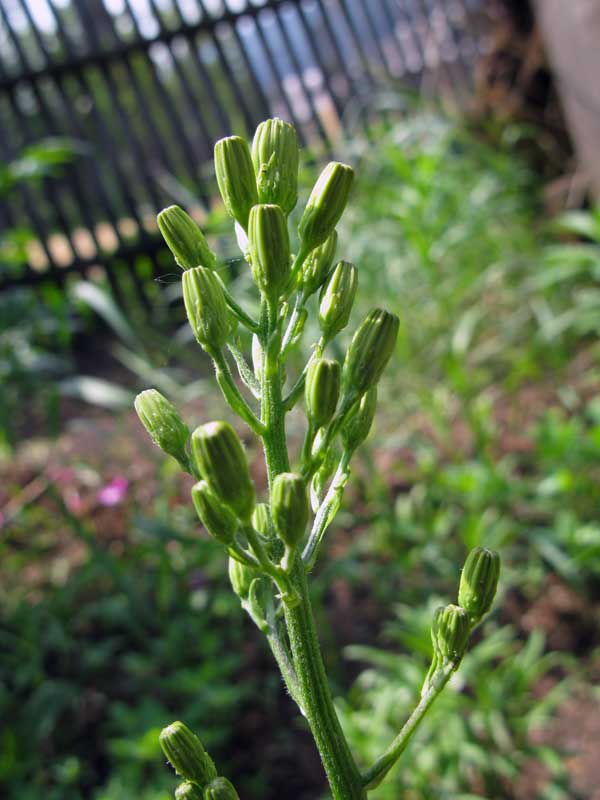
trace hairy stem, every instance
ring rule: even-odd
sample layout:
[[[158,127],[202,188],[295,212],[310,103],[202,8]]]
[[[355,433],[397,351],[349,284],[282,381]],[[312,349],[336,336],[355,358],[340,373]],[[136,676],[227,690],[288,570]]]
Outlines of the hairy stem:
[[[244,384],[251,392],[256,399],[260,399],[260,385],[239,347],[235,344],[229,344],[228,348],[232,355],[236,363],[240,377]]]
[[[243,419],[254,432],[260,435],[263,431],[263,426],[247,403],[243,396],[236,385],[228,365],[222,352],[216,351],[211,353],[215,366],[216,378],[225,399],[235,413]]]
[[[223,290],[226,302],[233,314],[244,326],[254,333],[258,332],[259,328],[259,323],[250,316],[234,299],[229,292],[225,284],[218,273],[216,271],[215,274],[220,283]]]
[[[284,612],[297,684],[298,699],[310,726],[328,778],[334,800],[364,800],[366,796],[359,771],[352,757],[334,708],[317,637],[309,596],[304,565],[301,558],[296,556],[291,572],[292,585],[300,601],[292,607],[284,603]],[[277,474],[290,470],[285,434],[285,412],[281,392],[281,366],[279,358],[281,337],[274,309],[270,309],[263,339],[264,356],[262,374],[262,421],[264,429],[262,436],[270,486]]]
[[[297,557],[292,574],[295,589],[300,598],[300,603],[292,608],[284,607],[285,619],[303,707],[327,775],[334,800],[363,800],[367,797],[360,774],[350,751],[335,711],[321,654],[309,597],[305,570],[301,558]]]
[[[397,736],[387,749],[371,768],[364,773],[362,777],[364,787],[369,790],[377,787],[397,761],[405,749],[418,726],[435,700],[439,695],[447,683],[454,669],[454,665],[450,664],[443,667],[433,679],[428,689]]]

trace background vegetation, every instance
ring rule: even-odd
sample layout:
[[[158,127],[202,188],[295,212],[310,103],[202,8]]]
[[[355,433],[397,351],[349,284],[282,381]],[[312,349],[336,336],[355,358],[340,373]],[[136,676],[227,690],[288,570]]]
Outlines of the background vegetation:
[[[498,606],[457,675],[392,775],[372,797],[449,800],[592,797],[597,775],[589,743],[598,733],[598,716],[600,529],[598,515],[600,444],[597,319],[600,308],[600,214],[592,210],[549,219],[544,210],[541,185],[520,154],[523,132],[513,127],[476,133],[463,121],[425,110],[376,132],[377,144],[356,138],[345,147],[360,176],[340,237],[345,257],[360,267],[360,292],[353,318],[382,301],[403,320],[397,355],[382,387],[377,429],[365,451],[315,581],[321,628],[343,723],[360,760],[376,757],[411,709],[430,653],[429,625],[434,605],[451,601],[459,567],[468,549],[481,543],[501,550],[504,570]],[[314,798],[324,790],[319,765],[302,722],[286,698],[269,657],[228,587],[220,552],[203,536],[189,509],[187,484],[150,447],[128,409],[133,391],[153,385],[184,404],[195,422],[221,415],[223,405],[206,376],[206,365],[184,335],[176,283],[154,284],[150,317],[123,281],[125,307],[119,310],[102,282],[72,285],[68,294],[17,293],[1,298],[12,313],[1,314],[0,372],[9,390],[2,393],[0,423],[5,456],[1,468],[0,699],[0,788],[7,799],[167,800],[174,784],[159,755],[157,730],[179,716],[198,732],[224,772],[234,778],[244,798]],[[209,226],[237,295],[250,285],[216,213]]]

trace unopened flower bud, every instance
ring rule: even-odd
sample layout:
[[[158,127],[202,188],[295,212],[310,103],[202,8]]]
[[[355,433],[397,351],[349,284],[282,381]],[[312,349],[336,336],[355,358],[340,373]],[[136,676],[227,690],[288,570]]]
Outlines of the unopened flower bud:
[[[269,508],[266,503],[258,503],[255,507],[252,515],[251,522],[254,529],[260,533],[263,537],[269,538],[271,534],[270,525],[270,519]]]
[[[211,251],[201,230],[191,217],[177,205],[173,205],[159,212],[157,219],[158,226],[165,241],[172,253],[177,264],[183,269],[187,269],[202,266],[213,269],[216,263],[215,254]]]
[[[248,227],[249,249],[253,279],[263,293],[268,297],[274,300],[278,298],[288,282],[290,274],[290,253],[289,236],[285,217],[280,206],[263,204],[254,206],[250,212]]]
[[[193,460],[199,473],[221,500],[235,512],[239,518],[245,521],[249,519],[255,504],[255,490],[250,476],[248,464],[243,447],[235,431],[228,422],[218,421],[199,426],[193,433],[191,439],[191,448]]]
[[[191,493],[194,506],[199,517],[207,531],[212,537],[223,544],[231,544],[239,527],[239,521],[231,509],[223,503],[220,499],[211,489],[207,481],[201,480],[193,486]]]
[[[344,361],[344,383],[347,388],[362,394],[378,382],[385,367],[393,352],[398,334],[399,321],[396,315],[381,309],[374,309],[367,316],[353,337]]]
[[[336,226],[346,206],[354,176],[354,171],[350,166],[337,162],[330,162],[321,173],[311,193],[299,224],[298,231],[302,243],[302,247],[308,252],[324,242]]]
[[[252,566],[243,563],[234,558],[229,558],[228,572],[230,581],[235,594],[242,599],[247,599],[252,581],[259,576],[258,571]]]
[[[497,589],[500,571],[500,558],[498,552],[479,547],[472,550],[467,557],[461,575],[458,599],[459,605],[465,609],[473,623],[479,621],[491,608]]]
[[[377,387],[373,386],[362,396],[356,409],[344,423],[341,429],[341,436],[344,448],[353,452],[367,437],[371,429],[376,409],[377,401]]]
[[[238,136],[230,136],[217,141],[214,150],[215,169],[218,186],[227,212],[246,230],[250,210],[258,201],[258,195],[256,185],[256,179],[249,147],[246,141]]]
[[[327,340],[331,339],[347,325],[354,301],[357,288],[357,271],[354,265],[346,261],[340,261],[335,267],[321,293],[319,308],[319,322],[322,330]]]
[[[197,784],[185,781],[175,789],[175,800],[204,800],[204,793]]]
[[[204,800],[239,800],[239,795],[231,783],[225,777],[218,777],[211,782],[204,790]]]
[[[159,739],[162,750],[177,774],[188,780],[204,786],[218,776],[214,763],[203,747],[198,737],[182,722],[176,721],[162,730]]]
[[[300,475],[293,473],[280,473],[273,482],[271,497],[271,506],[273,522],[278,535],[288,547],[293,548],[299,543],[304,535],[309,516],[309,503],[305,481]]]
[[[329,274],[334,258],[338,240],[337,231],[334,229],[324,242],[320,245],[312,250],[302,266],[302,287],[306,296],[310,296],[320,288],[326,280]]]
[[[223,289],[215,273],[206,267],[197,267],[185,271],[182,280],[184,302],[189,323],[197,340],[202,347],[208,350],[220,350],[227,341],[233,328],[233,323],[227,306]]]
[[[257,127],[252,144],[252,160],[256,174],[259,202],[279,205],[287,216],[297,203],[297,192],[299,153],[296,131],[292,125],[278,118],[273,118],[263,122]]]
[[[165,452],[173,457],[183,464],[187,463],[186,445],[189,435],[189,431],[179,414],[174,405],[155,389],[148,389],[137,395],[134,405],[139,418],[149,434],[153,442]]]
[[[434,653],[444,661],[453,663],[457,666],[465,652],[468,643],[470,632],[470,623],[468,614],[463,608],[451,604],[444,607],[439,607],[435,613],[431,631]]]
[[[307,372],[305,386],[305,399],[309,418],[316,429],[327,424],[335,412],[340,392],[341,368],[337,361],[322,358],[312,361]]]

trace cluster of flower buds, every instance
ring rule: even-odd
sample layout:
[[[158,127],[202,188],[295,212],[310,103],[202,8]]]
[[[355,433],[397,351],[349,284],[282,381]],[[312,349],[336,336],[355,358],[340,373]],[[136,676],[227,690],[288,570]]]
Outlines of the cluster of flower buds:
[[[239,796],[231,783],[225,778],[217,775],[217,771],[213,761],[204,749],[198,737],[183,722],[177,721],[162,730],[159,739],[162,750],[175,771],[184,780],[175,791],[175,800],[239,800]]]
[[[399,318],[385,309],[373,308],[354,332],[342,362],[324,356],[325,349],[349,323],[357,291],[357,266],[338,256],[337,226],[346,206],[355,176],[351,166],[331,161],[320,174],[301,213],[295,237],[290,238],[289,216],[298,202],[299,144],[293,126],[277,118],[259,124],[251,145],[239,135],[220,139],[214,149],[215,175],[226,211],[235,221],[236,235],[261,300],[256,320],[236,302],[222,280],[216,257],[196,223],[177,205],[159,213],[158,226],[182,271],[182,297],[193,335],[214,363],[217,381],[229,406],[262,441],[266,458],[269,488],[268,503],[259,503],[242,442],[231,425],[223,421],[202,424],[191,433],[173,405],[154,389],[139,394],[135,409],[153,441],[193,476],[192,503],[208,534],[222,545],[229,556],[229,580],[244,609],[268,638],[290,692],[302,708],[316,707],[299,677],[311,667],[298,637],[284,643],[278,635],[282,614],[287,624],[298,610],[294,625],[297,631],[308,623],[304,573],[312,568],[323,536],[338,511],[350,472],[350,459],[369,433],[374,418],[379,380],[395,349],[399,328]],[[437,609],[432,626],[433,660],[422,691],[439,690],[462,660],[473,628],[491,608],[499,579],[499,558],[495,552],[478,548],[468,556],[462,574],[457,604]],[[177,800],[236,800],[239,795],[228,780],[220,776],[196,736],[181,723],[174,723],[161,733],[162,749],[183,781],[175,792]],[[308,303],[315,294],[320,337],[298,379],[287,388],[286,359],[304,331]],[[284,418],[304,394],[308,425],[296,467],[290,467]],[[233,358],[246,393],[234,379],[229,364]],[[251,365],[241,349],[252,336]],[[319,725],[306,713],[314,731]]]
[[[183,302],[194,337],[214,361],[219,384],[230,406],[259,435],[267,434],[262,414],[253,411],[234,381],[225,356],[225,348],[232,348],[238,324],[252,333],[252,368],[233,350],[242,380],[267,408],[271,401],[262,395],[264,382],[276,376],[283,382],[285,354],[303,331],[307,300],[319,291],[318,316],[322,337],[282,412],[286,413],[304,391],[309,428],[299,470],[272,476],[269,504],[256,506],[256,495],[242,444],[232,427],[223,421],[199,426],[191,435],[173,405],[153,389],[143,393],[136,400],[136,410],[154,441],[197,479],[191,493],[194,507],[207,532],[229,551],[231,583],[244,604],[253,604],[253,581],[266,574],[276,582],[283,598],[287,598],[285,577],[305,537],[312,502],[317,524],[320,493],[336,470],[338,437],[343,450],[343,481],[338,478],[336,493],[346,483],[348,459],[367,436],[373,420],[377,396],[376,385],[394,348],[399,324],[394,314],[378,309],[371,312],[355,332],[343,364],[323,356],[324,347],[348,325],[357,292],[357,266],[344,259],[334,262],[338,241],[336,226],[346,205],[355,175],[350,165],[329,162],[315,183],[298,223],[298,252],[292,253],[287,218],[298,202],[298,140],[293,125],[275,118],[259,124],[251,146],[240,136],[229,136],[215,143],[215,173],[225,208],[243,234],[243,250],[267,315],[255,321],[232,299],[219,274],[216,257],[196,223],[179,206],[169,206],[158,215],[158,226],[182,271]],[[333,518],[331,503],[319,518]],[[286,315],[293,308],[285,334]],[[288,300],[295,293],[295,306]]]
[[[449,604],[436,610],[431,630],[433,653],[432,663],[423,688],[423,694],[428,690],[437,675],[447,675],[449,671],[457,669],[466,651],[473,628],[491,608],[497,589],[500,571],[500,558],[496,551],[478,547],[472,550],[468,555],[462,571],[458,595],[458,605]]]

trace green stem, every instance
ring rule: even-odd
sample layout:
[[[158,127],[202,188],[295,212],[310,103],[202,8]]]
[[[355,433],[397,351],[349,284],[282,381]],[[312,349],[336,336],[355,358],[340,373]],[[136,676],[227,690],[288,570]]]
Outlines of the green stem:
[[[306,570],[310,571],[314,566],[320,545],[331,522],[341,503],[345,487],[349,477],[349,463],[352,453],[346,450],[342,455],[335,474],[331,482],[326,495],[318,509],[308,541],[303,551],[302,558],[306,566]]]
[[[311,480],[316,471],[320,466],[327,451],[347,419],[354,411],[357,405],[360,401],[360,396],[354,393],[350,393],[343,399],[341,408],[337,416],[335,416],[326,429],[315,454],[311,456],[308,462],[304,463],[302,469],[302,474],[307,482]]]
[[[329,781],[334,800],[364,800],[366,796],[358,769],[352,757],[335,711],[322,659],[311,608],[304,566],[301,558],[297,555],[291,573],[291,582],[300,601],[293,607],[283,604],[285,618],[297,682],[297,691],[302,709],[309,723]],[[262,403],[263,442],[270,486],[277,474],[290,470],[285,434],[285,413],[281,393],[281,371],[279,358],[281,337],[274,309],[270,308],[263,338]]]
[[[242,527],[243,532],[246,536],[249,544],[263,572],[270,577],[275,583],[285,604],[295,604],[298,600],[291,586],[289,578],[285,571],[280,567],[272,563],[269,557],[257,531],[250,525]]]
[[[297,676],[292,662],[283,627],[283,623],[277,619],[276,609],[272,597],[267,610],[267,618],[268,628],[267,639],[284,681],[290,695],[303,713]]]
[[[290,286],[296,286],[303,264],[310,252],[311,251],[301,247],[294,259],[291,268]]]
[[[215,271],[215,275],[220,283],[223,290],[226,302],[235,317],[247,328],[254,333],[258,332],[259,328],[259,323],[250,316],[234,299],[229,292],[225,284],[219,274]]]
[[[302,310],[306,301],[306,297],[303,292],[299,292],[296,297],[295,303],[283,340],[281,348],[282,357],[286,354],[296,336],[296,331]]]
[[[210,353],[215,365],[216,377],[225,399],[235,413],[245,421],[254,433],[258,435],[262,435],[263,429],[261,422],[255,415],[236,385],[225,358],[221,351],[215,351]]]
[[[251,392],[256,399],[260,399],[260,385],[253,372],[237,344],[228,344],[228,348],[232,355],[236,363],[240,377],[244,384]]]
[[[301,451],[300,460],[302,464],[310,462],[311,453],[317,430],[313,424],[311,419],[309,418],[305,437]]]
[[[323,663],[311,608],[303,561],[298,556],[292,574],[295,589],[300,598],[300,603],[292,608],[284,606],[284,611],[293,660],[298,680],[301,702],[327,775],[334,800],[364,800],[366,796],[360,774],[352,756],[335,711]]]
[[[266,323],[266,330],[263,336],[263,361],[261,373],[261,419],[264,431],[262,436],[268,475],[269,485],[277,474],[289,471],[290,466],[286,442],[285,427],[285,414],[283,408],[280,355],[281,337],[280,327],[277,318],[277,309],[274,305],[268,309]]]
[[[448,664],[442,668],[434,678],[428,690],[423,696],[398,735],[383,754],[370,769],[365,772],[362,777],[364,787],[369,790],[377,787],[397,761],[405,749],[418,726],[433,703],[446,685],[455,667],[455,664]]]

